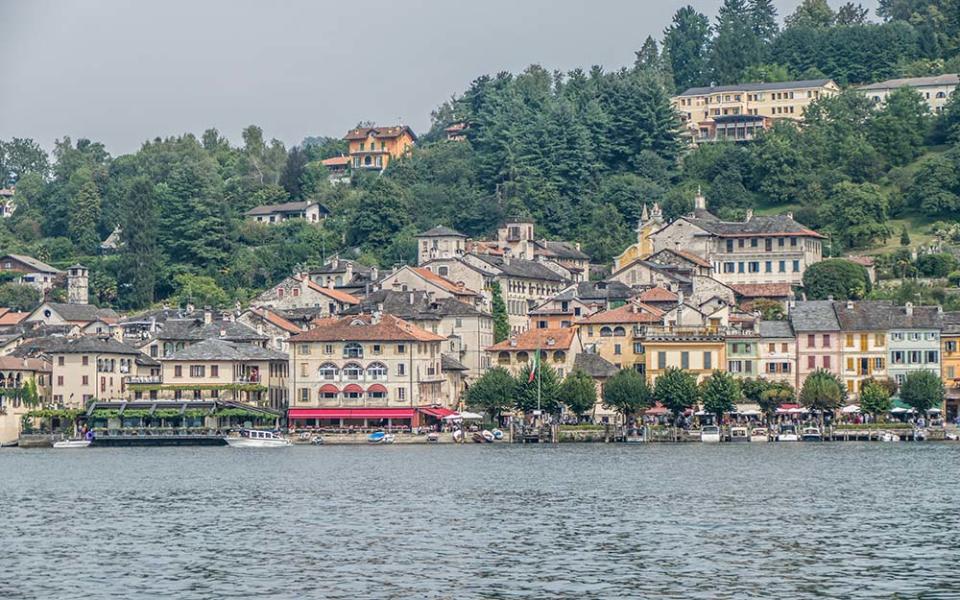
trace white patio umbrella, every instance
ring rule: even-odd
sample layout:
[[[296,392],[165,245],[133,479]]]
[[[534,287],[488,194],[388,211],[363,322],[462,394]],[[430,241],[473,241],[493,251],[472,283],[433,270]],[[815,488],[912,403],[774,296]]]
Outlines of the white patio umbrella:
[[[857,413],[861,412],[859,405],[851,405],[853,404],[842,407],[841,412],[847,414]]]
[[[452,414],[442,418],[445,420],[450,421],[469,420],[483,420],[483,415],[476,413],[465,411],[464,412]]]

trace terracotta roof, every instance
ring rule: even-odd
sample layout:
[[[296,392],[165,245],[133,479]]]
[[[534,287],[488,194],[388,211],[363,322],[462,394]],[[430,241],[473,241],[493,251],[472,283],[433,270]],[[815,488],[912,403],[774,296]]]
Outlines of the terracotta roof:
[[[302,332],[302,329],[290,321],[266,308],[250,308],[251,312],[259,316],[270,323],[290,333],[297,334]]]
[[[569,350],[575,334],[575,327],[555,329],[534,329],[526,331],[487,348],[490,351],[528,351],[541,349],[545,350],[554,349]]]
[[[423,342],[444,341],[445,337],[430,332],[392,315],[385,314],[377,321],[369,314],[317,320],[315,328],[290,338],[290,343],[317,341],[400,341]]]
[[[649,305],[641,303],[629,303],[623,306],[610,310],[599,312],[579,321],[580,324],[608,324],[631,323],[656,323],[660,321],[664,311]]]
[[[18,324],[26,318],[31,313],[25,312],[18,312],[5,308],[0,308],[0,326],[9,326]]]
[[[428,269],[423,267],[410,267],[413,271],[428,281],[446,290],[451,293],[458,295],[476,295],[476,292],[461,286],[441,276],[434,273]]]
[[[51,371],[52,363],[36,358],[22,358],[11,356],[4,356],[0,358],[0,370],[8,371],[15,371],[19,370],[26,371]]]
[[[641,293],[637,298],[642,302],[676,302],[679,298],[677,294],[661,287],[653,287]]]
[[[777,298],[788,297],[791,292],[791,286],[787,283],[762,283],[760,284],[730,284],[729,287],[733,289],[737,295],[747,298]]]
[[[348,131],[344,138],[346,140],[362,140],[371,136],[377,139],[388,139],[398,137],[405,132],[416,141],[416,136],[410,127],[403,125],[398,126],[380,127],[366,127],[356,128]]]
[[[334,166],[348,166],[350,163],[350,157],[346,156],[338,156],[325,159],[321,161],[322,164],[329,167]]]
[[[325,287],[307,278],[306,281],[308,288],[325,295],[339,302],[347,304],[355,304],[359,303],[359,299],[351,294],[332,288]],[[298,276],[294,278],[303,281],[303,279]]]

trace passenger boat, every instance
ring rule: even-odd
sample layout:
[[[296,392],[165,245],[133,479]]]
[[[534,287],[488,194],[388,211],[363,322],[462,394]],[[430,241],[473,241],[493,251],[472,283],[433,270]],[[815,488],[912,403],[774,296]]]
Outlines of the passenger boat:
[[[721,436],[719,427],[715,425],[706,425],[701,428],[701,442],[710,443],[719,443],[721,440]]]
[[[259,448],[273,448],[291,446],[290,442],[274,431],[258,430],[240,430],[240,437],[228,436],[224,438],[225,442],[232,447]]]
[[[769,434],[766,428],[759,427],[751,430],[750,433],[750,442],[757,442],[757,443],[769,441]]]
[[[67,440],[62,440],[54,443],[52,448],[59,449],[64,449],[85,448],[90,446],[93,440],[85,439],[69,439]]]
[[[626,431],[625,442],[628,443],[642,443],[645,441],[644,434],[644,429],[633,428]]]
[[[822,441],[822,434],[819,428],[814,426],[804,427],[801,431],[801,440],[807,442],[817,442]]]
[[[491,443],[495,440],[495,436],[491,431],[487,430],[483,430],[481,433],[486,443]]]
[[[779,432],[777,436],[777,442],[794,442],[799,441],[799,437],[797,434],[796,427],[791,424],[782,424],[779,428]]]
[[[748,431],[746,427],[741,427],[738,426],[730,428],[730,442],[749,442],[750,439]]]

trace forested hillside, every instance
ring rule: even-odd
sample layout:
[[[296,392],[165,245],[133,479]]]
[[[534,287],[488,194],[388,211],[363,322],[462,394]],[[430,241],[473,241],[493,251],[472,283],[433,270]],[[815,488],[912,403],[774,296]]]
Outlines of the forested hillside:
[[[540,234],[580,241],[596,262],[607,262],[629,242],[643,203],[660,202],[669,217],[687,211],[699,186],[718,215],[735,218],[747,209],[794,212],[798,219],[831,235],[831,254],[879,247],[902,236],[906,224],[916,239],[930,235],[929,224],[960,217],[960,93],[942,115],[931,115],[919,94],[901,89],[881,108],[852,89],[813,105],[803,127],[782,123],[750,145],[706,144],[690,152],[668,100],[674,92],[696,85],[831,77],[844,86],[888,78],[960,71],[960,0],[881,0],[877,23],[852,2],[833,10],[824,0],[807,0],[780,26],[770,0],[726,0],[714,24],[690,7],[679,9],[660,40],[640,40],[633,66],[609,73],[599,66],[560,73],[534,65],[519,74],[484,75],[433,113],[433,127],[422,135],[410,156],[393,162],[383,176],[356,173],[350,185],[331,186],[320,160],[346,150],[335,131],[288,149],[253,125],[243,132],[243,145],[233,147],[215,130],[146,142],[136,154],[113,156],[97,141],[60,139],[50,157],[33,140],[5,140],[0,148],[0,181],[16,187],[17,212],[0,226],[0,251],[30,254],[60,267],[80,260],[90,267],[95,302],[129,309],[144,307],[163,299],[225,305],[245,298],[301,266],[318,263],[335,252],[348,252],[366,262],[387,266],[415,259],[414,234],[442,222],[472,236],[488,235],[505,214],[529,214],[537,219]],[[242,213],[255,205],[310,198],[319,200],[334,214],[322,228],[299,222],[267,227],[242,221]],[[123,245],[117,255],[99,256],[97,245],[120,225]],[[467,122],[466,141],[446,141],[443,129],[454,122]],[[939,236],[950,235],[948,226],[937,224]]]

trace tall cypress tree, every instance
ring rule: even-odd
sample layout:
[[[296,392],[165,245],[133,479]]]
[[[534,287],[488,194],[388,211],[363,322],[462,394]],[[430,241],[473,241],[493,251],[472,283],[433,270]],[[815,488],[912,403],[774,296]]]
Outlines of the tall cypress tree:
[[[148,178],[140,176],[133,180],[123,200],[121,230],[121,238],[122,242],[119,292],[121,304],[127,308],[141,308],[153,304],[156,281],[156,274],[161,262],[157,245],[158,210],[153,186]]]
[[[97,231],[97,224],[99,220],[101,207],[99,191],[94,181],[89,181],[81,186],[77,192],[70,199],[69,206],[70,218],[68,226],[68,231],[71,239],[82,253],[95,253],[100,241]]]

